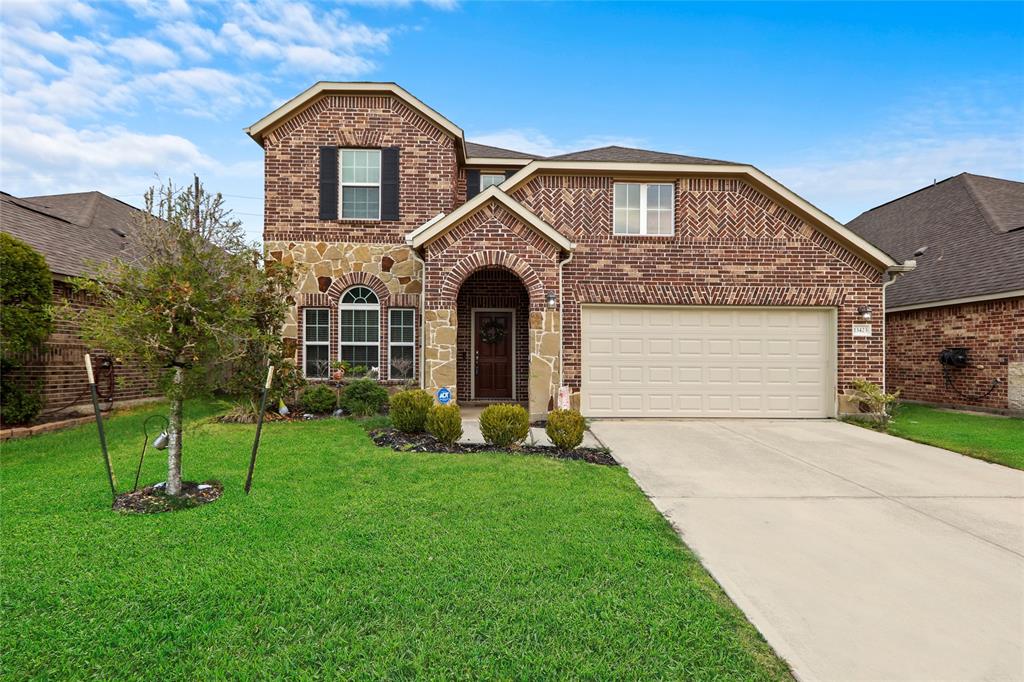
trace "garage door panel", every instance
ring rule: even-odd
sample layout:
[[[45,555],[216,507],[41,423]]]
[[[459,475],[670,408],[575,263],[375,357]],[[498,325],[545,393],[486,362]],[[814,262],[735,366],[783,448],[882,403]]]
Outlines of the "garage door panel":
[[[835,327],[830,312],[819,309],[660,307],[638,306],[584,306],[582,317],[583,341],[583,404],[586,416],[647,416],[824,417],[832,413],[834,376],[830,356]]]

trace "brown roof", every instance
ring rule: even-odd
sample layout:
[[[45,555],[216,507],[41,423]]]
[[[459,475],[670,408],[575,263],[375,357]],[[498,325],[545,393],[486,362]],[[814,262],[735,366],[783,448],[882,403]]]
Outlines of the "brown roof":
[[[45,257],[52,272],[63,276],[81,276],[91,274],[95,265],[108,260],[121,252],[125,245],[125,236],[132,227],[139,210],[99,192],[91,192],[19,198],[0,191],[0,230],[26,242]]]
[[[474,157],[487,157],[517,159],[543,159],[545,157],[487,145],[466,141],[465,143],[467,156]]]
[[[992,294],[1024,289],[1024,183],[1001,179],[962,173],[865,212],[846,225],[852,231],[886,251],[898,260],[913,259],[919,263],[916,270],[901,277],[887,289],[887,306],[891,308]],[[923,254],[914,256],[920,249],[925,249]]]
[[[607,146],[548,157],[548,160],[559,161],[584,161],[684,164],[733,165],[732,162],[647,150],[617,146]]]

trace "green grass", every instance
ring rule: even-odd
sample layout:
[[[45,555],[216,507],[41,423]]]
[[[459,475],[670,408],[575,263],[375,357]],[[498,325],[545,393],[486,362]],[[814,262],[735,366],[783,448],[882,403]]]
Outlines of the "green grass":
[[[888,432],[893,435],[955,451],[966,455],[1018,469],[1024,469],[1024,419],[956,413],[916,404],[904,404],[899,409],[889,427]]]
[[[0,500],[2,504],[0,674],[3,678],[184,679],[258,678],[437,679],[789,679],[789,671],[712,580],[622,469],[533,456],[411,454],[376,448],[358,424],[340,420],[266,424],[252,496],[241,492],[254,427],[208,423],[202,419],[223,406],[198,402],[187,405],[184,464],[186,479],[224,481],[223,498],[198,509],[147,516],[113,514],[93,425],[4,444],[0,461]],[[107,433],[122,488],[129,484],[141,443],[140,423],[155,407],[112,419]],[[164,455],[150,452],[142,479],[150,483],[164,478]]]

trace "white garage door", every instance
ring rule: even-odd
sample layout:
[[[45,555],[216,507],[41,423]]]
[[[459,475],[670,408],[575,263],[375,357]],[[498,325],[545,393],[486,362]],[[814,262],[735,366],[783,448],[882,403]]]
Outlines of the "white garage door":
[[[589,417],[786,417],[819,418],[833,415],[834,373],[832,366],[833,317],[830,310],[803,308],[608,306],[593,305],[582,308],[582,412]]]

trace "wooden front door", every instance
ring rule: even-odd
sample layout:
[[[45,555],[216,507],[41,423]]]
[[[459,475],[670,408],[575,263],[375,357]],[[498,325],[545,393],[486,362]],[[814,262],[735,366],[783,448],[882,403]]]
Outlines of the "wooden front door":
[[[513,399],[513,319],[512,312],[474,311],[474,398],[480,398]]]

